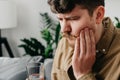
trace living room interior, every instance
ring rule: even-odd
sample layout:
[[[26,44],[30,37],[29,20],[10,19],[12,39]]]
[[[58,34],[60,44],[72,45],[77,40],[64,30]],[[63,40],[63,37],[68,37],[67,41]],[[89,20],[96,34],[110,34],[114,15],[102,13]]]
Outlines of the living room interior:
[[[52,26],[54,26],[54,29],[55,29],[54,31],[51,31],[55,33],[56,27],[61,27],[59,26],[59,23],[56,17],[55,17],[55,14],[52,13],[51,10],[50,10],[49,5],[47,4],[47,0],[6,0],[6,1],[9,1],[12,2],[13,5],[16,5],[14,6],[16,10],[15,13],[16,13],[16,26],[11,28],[5,28],[4,30],[3,28],[2,29],[0,24],[1,36],[0,39],[2,39],[2,37],[5,37],[7,39],[7,42],[8,42],[11,51],[11,50],[13,55],[12,57],[10,56],[11,53],[7,50],[6,45],[5,45],[0,42],[2,52],[0,53],[1,56],[0,56],[0,80],[25,80],[27,78],[26,65],[29,61],[38,61],[44,62],[45,68],[46,71],[45,71],[45,77],[46,77],[46,80],[50,80],[50,73],[51,73],[52,62],[54,57],[55,50],[57,46],[57,42],[54,42],[54,43],[51,48],[49,44],[47,44],[47,40],[44,38],[43,37],[47,35],[44,35],[44,33],[41,33],[44,32],[46,30],[43,27],[48,25],[46,25],[48,23],[43,20],[46,19],[47,16],[47,19],[50,19],[52,21],[53,20],[54,23],[52,23],[53,25]],[[117,0],[113,2],[113,0],[105,0],[106,4],[105,6],[106,6],[106,12],[105,12],[105,16],[108,16],[112,18],[112,21],[114,22],[114,25],[116,25],[118,23],[120,24],[120,22],[116,20],[120,20],[120,11],[118,9],[120,7],[119,3],[120,3],[120,1],[119,0]],[[35,41],[36,40],[36,42],[38,41],[40,45],[44,45],[42,46],[43,48],[42,49],[39,49],[39,48],[36,49],[38,50],[38,54],[35,55],[31,53],[26,51],[26,48],[24,46],[28,45],[32,47],[29,48],[27,48],[27,50],[31,50],[32,51],[32,49],[35,49],[36,47],[31,46],[32,45],[32,41]],[[41,54],[41,51],[44,49],[44,51],[47,50],[49,48],[51,49],[48,51],[49,53],[47,53],[49,55]],[[51,36],[47,36],[47,39],[49,39],[49,37],[53,36],[53,39],[55,35],[51,33]],[[31,42],[31,45],[28,44],[24,44],[28,42]],[[60,34],[59,37],[57,39],[59,41]],[[2,0],[0,2],[5,0]],[[0,13],[1,13],[1,10],[0,10]],[[13,20],[13,18],[10,19]],[[33,45],[36,45],[33,43]],[[40,47],[40,46],[37,46],[37,47]],[[37,53],[36,51],[35,53]],[[0,22],[1,23],[1,21]]]

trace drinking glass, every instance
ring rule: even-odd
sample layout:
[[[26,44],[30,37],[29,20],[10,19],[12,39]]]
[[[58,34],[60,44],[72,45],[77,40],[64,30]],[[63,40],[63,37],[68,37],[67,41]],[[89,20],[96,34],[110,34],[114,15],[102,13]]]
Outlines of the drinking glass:
[[[27,67],[28,79],[29,80],[44,80],[44,68],[43,63],[39,62],[30,62],[29,64],[28,62],[26,69]]]

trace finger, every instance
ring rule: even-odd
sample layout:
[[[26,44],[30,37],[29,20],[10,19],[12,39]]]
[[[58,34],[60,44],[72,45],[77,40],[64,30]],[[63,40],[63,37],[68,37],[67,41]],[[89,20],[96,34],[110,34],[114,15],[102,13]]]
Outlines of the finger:
[[[84,30],[82,30],[80,34],[80,56],[81,58],[84,54],[85,56],[85,47],[86,49],[85,43]]]
[[[90,55],[88,54],[91,53],[91,44],[90,33],[87,27],[85,30],[85,37],[86,49],[86,55]]]
[[[75,45],[73,57],[77,58],[80,54],[80,39],[81,38],[77,37],[75,43]]]
[[[91,43],[92,47],[91,45],[91,50],[94,55],[95,55],[96,51],[95,53],[96,49],[95,51],[96,47],[95,40],[95,36],[92,30],[90,30]]]

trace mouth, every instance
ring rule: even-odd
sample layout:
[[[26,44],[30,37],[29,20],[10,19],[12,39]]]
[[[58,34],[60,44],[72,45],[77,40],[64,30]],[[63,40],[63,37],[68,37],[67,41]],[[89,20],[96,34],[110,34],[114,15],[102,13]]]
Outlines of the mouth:
[[[62,37],[63,37],[67,38],[71,40],[75,40],[77,37],[77,36],[69,34],[70,33],[61,33]]]

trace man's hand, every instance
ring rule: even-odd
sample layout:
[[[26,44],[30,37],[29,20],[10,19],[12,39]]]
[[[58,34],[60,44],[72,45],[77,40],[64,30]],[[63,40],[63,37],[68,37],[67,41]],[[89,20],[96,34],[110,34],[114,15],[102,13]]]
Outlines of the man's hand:
[[[77,79],[85,74],[86,74],[92,71],[92,68],[95,61],[96,52],[95,43],[95,36],[92,30],[90,30],[87,28],[86,28],[80,32],[80,37],[79,37],[76,39],[74,53],[72,59],[72,65],[74,74],[76,78]]]

